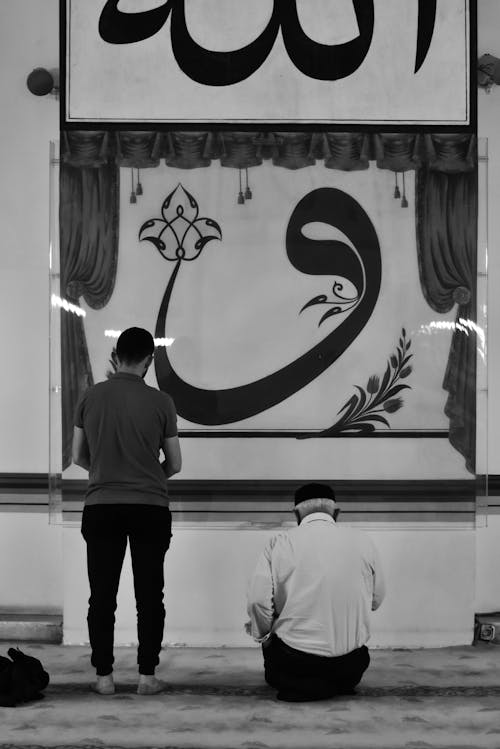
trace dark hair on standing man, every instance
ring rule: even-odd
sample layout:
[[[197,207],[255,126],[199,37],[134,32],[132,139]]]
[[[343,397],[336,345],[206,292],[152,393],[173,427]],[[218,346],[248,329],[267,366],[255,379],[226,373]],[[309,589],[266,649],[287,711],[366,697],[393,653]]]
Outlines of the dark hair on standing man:
[[[154,353],[154,340],[151,334],[147,330],[136,327],[131,327],[122,332],[117,340],[116,349],[116,353],[119,360],[124,363],[129,365],[136,364]]]

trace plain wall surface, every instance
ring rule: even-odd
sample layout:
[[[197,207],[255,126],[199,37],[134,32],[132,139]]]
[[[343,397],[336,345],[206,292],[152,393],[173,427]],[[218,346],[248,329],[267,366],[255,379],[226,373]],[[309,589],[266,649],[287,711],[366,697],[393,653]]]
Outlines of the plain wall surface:
[[[379,551],[386,578],[388,594],[380,609],[372,615],[372,639],[370,643],[372,647],[434,647],[472,643],[473,636],[475,539],[473,530],[429,530],[422,526],[417,530],[369,530]],[[165,607],[166,611],[165,644],[198,646],[247,646],[254,641],[242,630],[246,619],[246,586],[266,539],[276,531],[219,531],[179,529],[174,527],[172,543],[166,557]],[[68,644],[87,642],[86,618],[88,594],[83,541],[77,527],[64,529],[64,642]],[[128,644],[135,642],[135,610],[130,563],[127,553],[119,590],[115,637],[115,643]]]
[[[476,569],[475,592],[475,613],[500,611],[500,515],[491,515],[487,520],[487,526],[476,529]]]
[[[478,90],[478,136],[488,138],[488,175],[488,329],[488,371],[490,387],[488,393],[488,438],[489,448],[488,473],[493,474],[500,474],[500,396],[499,388],[495,386],[500,370],[500,296],[498,292],[500,281],[500,256],[499,252],[500,234],[500,214],[498,210],[500,203],[500,86],[495,86],[488,95],[484,90]],[[500,3],[496,0],[478,0],[478,56],[488,53],[500,58]]]
[[[500,392],[496,385],[500,371],[500,296],[497,291],[500,283],[500,213],[497,208],[500,204],[500,86],[495,86],[488,95],[482,90],[478,90],[478,135],[488,139],[488,351],[488,474],[500,474]],[[477,562],[476,567],[476,612],[500,611],[499,553],[500,545],[500,517],[492,514],[487,521],[487,527],[479,528],[476,533]],[[500,3],[496,0],[478,0],[478,58],[487,52],[500,58]]]
[[[0,207],[1,244],[0,255],[0,339],[2,346],[0,373],[1,410],[0,425],[0,473],[48,473],[48,414],[49,392],[48,353],[49,316],[48,281],[49,240],[49,141],[59,139],[58,101],[51,96],[35,97],[26,88],[26,77],[36,67],[57,68],[59,56],[58,0],[2,0],[0,31],[1,92],[0,161],[2,165],[2,183]],[[0,610],[18,610],[44,613],[62,609],[62,528],[48,524],[48,512],[1,512],[0,517]]]
[[[48,613],[61,611],[63,607],[63,567],[61,526],[48,525],[46,512],[32,512],[0,513],[0,611],[13,611],[36,613]]]
[[[0,45],[2,105],[0,151],[3,190],[0,211],[2,246],[0,254],[0,333],[5,357],[0,372],[2,411],[0,434],[0,472],[48,472],[48,314],[49,141],[59,139],[58,102],[50,96],[37,98],[27,91],[25,79],[34,66],[58,67],[58,0],[3,0]],[[372,530],[387,569],[390,591],[385,605],[374,617],[374,644],[418,643],[455,644],[470,637],[474,609],[500,609],[497,559],[500,546],[500,521],[492,517],[487,528],[475,530]],[[206,644],[250,644],[242,632],[244,616],[244,584],[267,532],[185,531],[179,531],[166,563],[167,641]],[[31,513],[2,513],[0,520],[0,607],[40,608],[46,605],[64,607],[66,641],[86,640],[85,617],[87,595],[84,546],[77,528],[49,526],[46,515]],[[487,95],[479,91],[479,135],[489,137],[489,381],[494,384],[500,371],[500,297],[496,294],[500,281],[500,261],[497,249],[500,230],[500,120],[500,86]],[[479,30],[478,52],[500,55],[500,3],[496,0],[478,0]],[[134,637],[135,619],[130,571],[126,566],[120,592],[117,634],[125,642]],[[500,395],[493,386],[489,395],[489,472],[500,474]]]
[[[58,0],[2,0],[0,29],[1,95],[0,162],[2,166],[2,185],[0,207],[1,242],[0,261],[0,340],[2,344],[2,365],[0,369],[0,391],[3,397],[0,436],[0,472],[48,472],[48,350],[49,316],[48,273],[49,251],[49,141],[59,139],[58,101],[51,96],[35,97],[26,88],[26,78],[35,67],[57,68],[59,56],[58,25]]]

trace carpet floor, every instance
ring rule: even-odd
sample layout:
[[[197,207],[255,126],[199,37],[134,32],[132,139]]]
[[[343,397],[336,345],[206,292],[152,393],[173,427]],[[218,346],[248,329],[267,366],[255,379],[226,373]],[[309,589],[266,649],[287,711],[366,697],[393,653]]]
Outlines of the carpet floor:
[[[51,677],[44,699],[12,708],[0,708],[0,747],[48,747],[180,749],[322,749],[372,749],[379,747],[386,749],[463,749],[500,748],[500,648],[494,645],[430,650],[371,651],[372,662],[355,696],[344,696],[315,703],[281,703],[263,680],[261,655],[259,648],[231,649],[175,648],[164,651],[157,675],[168,683],[164,693],[148,697],[136,695],[135,648],[117,648],[115,668],[116,695],[106,697],[98,696],[88,689],[93,678],[88,648],[80,647],[20,643],[21,650],[40,659]],[[0,655],[15,643],[0,643]]]

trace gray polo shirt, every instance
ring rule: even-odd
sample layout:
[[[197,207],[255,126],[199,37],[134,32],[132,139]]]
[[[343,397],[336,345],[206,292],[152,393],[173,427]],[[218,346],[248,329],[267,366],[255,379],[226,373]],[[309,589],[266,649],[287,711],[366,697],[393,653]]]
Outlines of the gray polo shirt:
[[[126,373],[116,373],[111,378],[92,387],[83,394],[76,408],[74,425],[84,430],[90,452],[89,482],[85,501],[85,505],[122,503],[168,506],[167,480],[160,463],[160,448],[164,440],[177,434],[176,413],[172,398],[167,394],[147,385],[141,377]]]

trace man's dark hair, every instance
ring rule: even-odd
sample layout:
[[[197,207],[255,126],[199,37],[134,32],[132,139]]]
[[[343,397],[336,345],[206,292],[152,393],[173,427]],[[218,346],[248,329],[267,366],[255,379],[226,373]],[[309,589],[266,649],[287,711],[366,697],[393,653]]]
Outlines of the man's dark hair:
[[[136,327],[131,327],[122,332],[117,340],[116,349],[117,356],[120,361],[128,365],[136,364],[154,353],[154,340],[151,334],[147,330]]]

